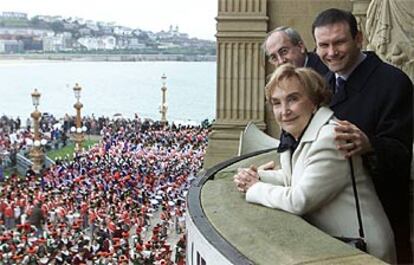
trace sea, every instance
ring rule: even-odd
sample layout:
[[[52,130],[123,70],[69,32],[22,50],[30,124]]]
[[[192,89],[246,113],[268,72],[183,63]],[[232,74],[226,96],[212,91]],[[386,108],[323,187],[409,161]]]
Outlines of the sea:
[[[80,101],[83,105],[81,116],[91,116],[120,117],[131,118],[136,114],[143,118],[159,120],[161,116],[159,110],[162,99],[161,88],[163,84],[162,75],[166,75],[165,84],[167,91],[166,99],[168,107],[167,118],[170,122],[174,121],[181,122],[198,123],[206,119],[212,120],[215,116],[216,92],[216,62],[177,62],[173,61],[153,62],[95,62],[73,61],[23,60],[0,60],[0,114],[15,118],[28,119],[34,108],[32,104],[31,94],[36,88],[41,94],[39,112],[48,113],[60,118],[66,114],[75,115],[76,111],[73,106],[76,101],[73,90],[76,83],[82,87]]]

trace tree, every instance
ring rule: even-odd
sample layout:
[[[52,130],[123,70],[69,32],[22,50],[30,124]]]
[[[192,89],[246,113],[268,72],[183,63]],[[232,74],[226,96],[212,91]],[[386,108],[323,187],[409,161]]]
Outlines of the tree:
[[[51,29],[55,32],[63,32],[65,29],[63,23],[60,21],[55,21],[51,23]]]

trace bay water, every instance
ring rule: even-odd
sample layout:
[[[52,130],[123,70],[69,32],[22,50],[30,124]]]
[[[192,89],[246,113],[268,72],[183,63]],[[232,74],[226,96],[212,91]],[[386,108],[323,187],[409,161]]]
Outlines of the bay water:
[[[126,117],[132,117],[136,113],[142,117],[160,120],[159,108],[162,97],[161,90],[162,84],[161,75],[166,74],[167,100],[168,108],[167,117],[168,121],[192,121],[199,122],[205,119],[213,119],[215,114],[216,80],[216,62],[106,62],[14,60],[11,61],[0,61],[0,115],[6,115],[14,118],[18,116],[22,119],[28,118],[34,109],[31,98],[31,94],[36,87],[41,94],[39,111],[50,113],[57,117],[62,117],[66,114],[75,115],[75,110],[73,106],[76,101],[73,92],[73,88],[77,82],[82,88],[80,101],[83,105],[82,116],[89,115],[112,117],[117,114]]]

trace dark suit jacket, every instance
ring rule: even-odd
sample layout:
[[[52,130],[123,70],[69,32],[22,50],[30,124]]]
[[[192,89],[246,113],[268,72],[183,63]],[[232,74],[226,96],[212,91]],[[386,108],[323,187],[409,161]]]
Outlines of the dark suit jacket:
[[[329,70],[321,60],[317,54],[313,52],[308,52],[307,55],[307,61],[305,67],[308,67],[313,69],[321,75],[324,76]]]
[[[335,116],[341,119],[350,121],[367,134],[374,149],[374,155],[364,155],[364,161],[371,167],[371,171],[376,190],[394,230],[408,224],[409,216],[409,188],[410,168],[412,155],[413,119],[413,89],[412,84],[408,76],[398,69],[381,61],[373,52],[367,52],[367,57],[350,75],[345,86],[345,90],[335,94],[329,106],[334,110]],[[333,88],[335,81],[335,75],[330,71],[325,77]]]

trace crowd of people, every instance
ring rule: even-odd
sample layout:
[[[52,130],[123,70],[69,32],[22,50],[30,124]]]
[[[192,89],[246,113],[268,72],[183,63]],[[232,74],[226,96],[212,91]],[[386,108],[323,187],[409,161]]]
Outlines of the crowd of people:
[[[29,117],[23,125],[20,117],[12,118],[4,115],[0,117],[0,167],[5,168],[13,168],[16,164],[16,157],[17,153],[26,154],[33,143],[32,122]],[[60,121],[53,116],[45,113],[41,118],[39,128],[42,138],[46,140],[46,145],[43,147],[47,150],[55,148],[59,148],[66,145],[68,137],[69,126],[74,123],[73,118],[67,115]]]
[[[72,159],[65,157],[59,158],[54,165],[37,175],[30,169],[24,177],[12,174],[4,179],[1,186],[0,209],[0,259],[3,264],[172,264],[185,264],[185,214],[186,210],[185,197],[191,181],[201,168],[207,143],[208,128],[201,126],[165,125],[147,120],[143,121],[137,116],[131,120],[124,119],[108,120],[104,122],[100,131],[102,140],[90,149],[80,152]]]
[[[0,117],[0,165],[4,167],[14,167],[16,163],[16,154],[19,152],[26,153],[33,143],[32,124],[32,120],[28,117],[23,125],[19,116],[12,118],[4,115]],[[46,140],[46,145],[43,147],[47,150],[60,148],[66,146],[70,134],[70,130],[75,124],[75,118],[67,114],[63,117],[59,119],[48,113],[43,113],[39,122],[39,130],[42,136],[42,138]],[[93,135],[99,135],[104,127],[112,124],[115,121],[107,117],[102,116],[97,119],[93,113],[91,116],[84,116],[82,119],[82,123],[88,130],[88,134]]]

